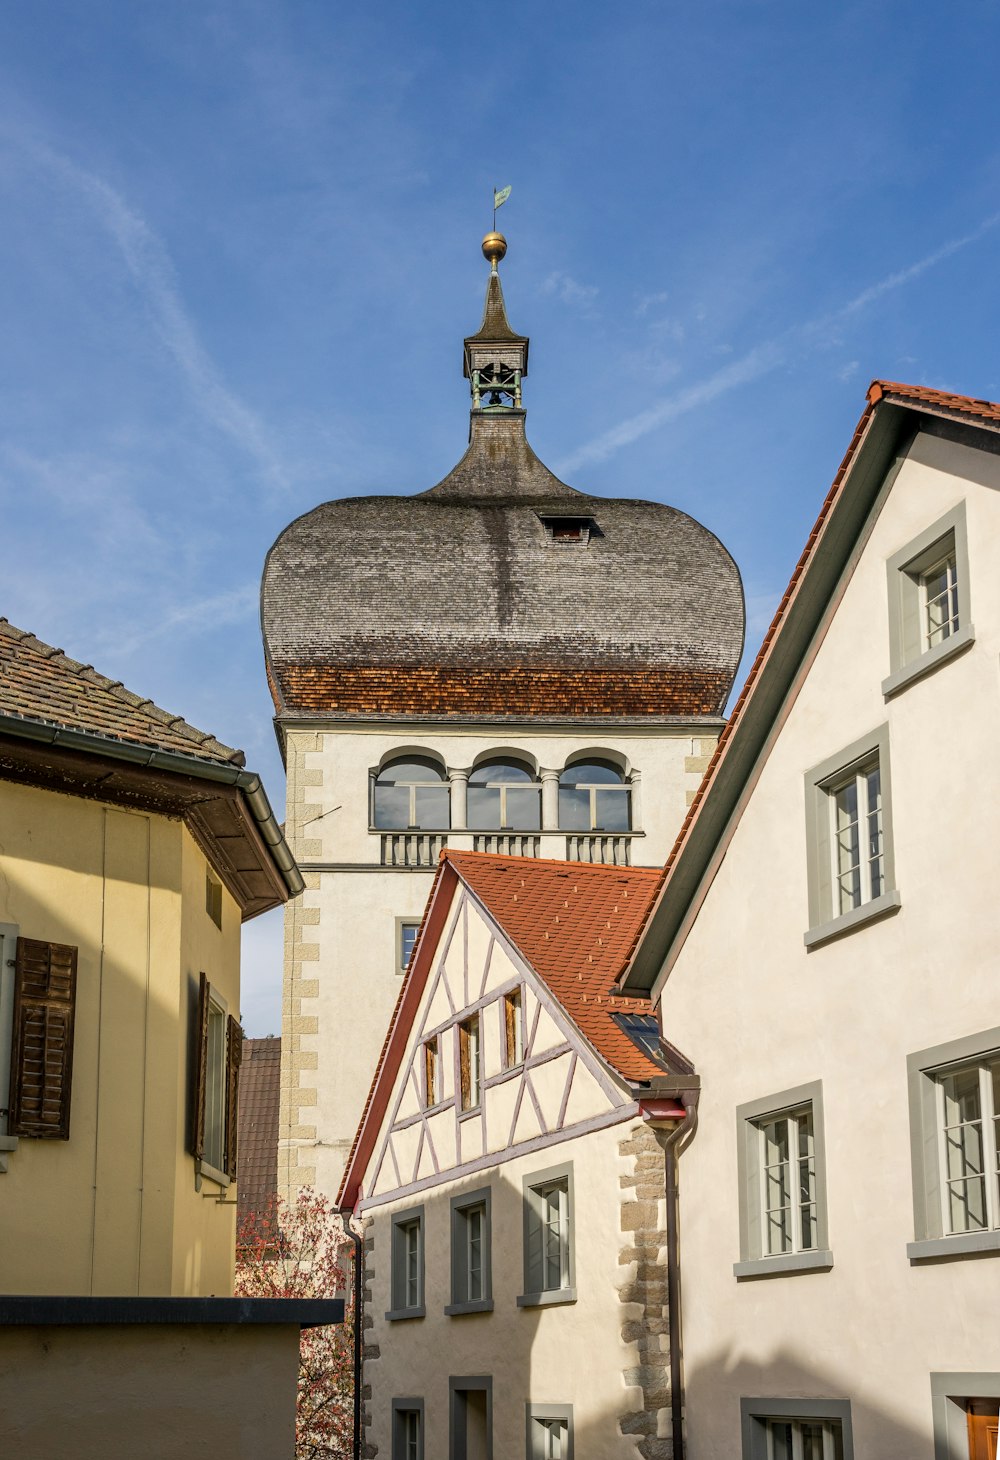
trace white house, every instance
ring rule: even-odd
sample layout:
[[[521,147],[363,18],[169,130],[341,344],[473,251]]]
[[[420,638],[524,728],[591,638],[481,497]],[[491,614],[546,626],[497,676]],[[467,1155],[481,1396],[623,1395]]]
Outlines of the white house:
[[[665,882],[622,987],[658,999],[664,1028],[692,1059],[703,1084],[696,1135],[679,1161],[688,1460],[985,1460],[996,1456],[1000,1370],[1000,1022],[996,904],[1000,873],[1000,405],[878,381],[669,862]]]

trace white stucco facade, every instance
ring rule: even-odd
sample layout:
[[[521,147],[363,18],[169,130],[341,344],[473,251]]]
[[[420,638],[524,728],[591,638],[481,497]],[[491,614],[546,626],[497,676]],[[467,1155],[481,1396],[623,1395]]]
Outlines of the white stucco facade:
[[[539,857],[617,860],[638,866],[663,863],[717,740],[720,722],[705,719],[648,724],[585,722],[570,726],[505,726],[415,723],[285,723],[288,799],[286,834],[306,881],[306,891],[286,914],[282,1107],[278,1183],[286,1193],[308,1184],[335,1195],[400,986],[399,921],[420,922],[440,849],[517,851],[526,841]],[[542,830],[531,836],[482,840],[459,824],[457,816],[437,834],[408,837],[406,848],[387,846],[387,832],[372,825],[372,775],[394,758],[415,754],[438,761],[451,786],[451,806],[460,810],[465,776],[483,760],[503,756],[522,764],[541,782]],[[630,789],[631,833],[581,839],[558,826],[558,774],[571,760],[601,759],[619,766]],[[418,856],[423,865],[384,866],[383,857]]]
[[[673,957],[660,1004],[665,1035],[693,1060],[703,1083],[697,1135],[680,1160],[684,1346],[689,1460],[726,1460],[765,1452],[741,1446],[741,1401],[759,1397],[800,1401],[848,1400],[855,1456],[881,1460],[954,1460],[969,1453],[959,1404],[932,1396],[932,1375],[968,1375],[945,1383],[970,1398],[1000,1395],[1000,1231],[984,1234],[976,1253],[953,1238],[907,1252],[916,1232],[907,1062],[923,1050],[994,1050],[1000,1041],[1000,991],[995,910],[1000,871],[996,808],[1000,799],[1000,456],[922,431],[910,446],[819,638],[692,929]],[[826,1242],[833,1263],[809,1270],[733,1274],[741,1258],[740,1107],[820,1082],[825,1155]],[[807,806],[811,770],[882,731],[889,763],[882,766],[887,836],[890,840],[899,908],[808,949]],[[967,605],[975,640],[888,696],[891,559],[963,503],[968,539]],[[996,1133],[986,1130],[987,1179],[996,1183]],[[929,1138],[923,1155],[934,1166],[940,1147]],[[933,1072],[948,1053],[924,1060]]]

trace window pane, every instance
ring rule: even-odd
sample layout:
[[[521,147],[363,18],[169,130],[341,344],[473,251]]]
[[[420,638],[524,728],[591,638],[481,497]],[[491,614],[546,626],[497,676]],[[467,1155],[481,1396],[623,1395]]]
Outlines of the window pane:
[[[494,762],[478,766],[469,777],[469,786],[494,785],[516,783],[532,783],[534,778],[530,771],[522,765],[511,762]]]
[[[838,894],[838,914],[850,911],[861,904],[860,852],[860,836],[858,820],[858,787],[856,778],[835,793],[834,802],[835,826],[835,847]]]
[[[958,630],[957,578],[954,557],[948,557],[921,577],[921,586],[924,602],[924,627],[925,643],[928,648],[942,642]]]
[[[417,787],[415,791],[416,812],[415,823],[418,828],[430,830],[448,828],[450,820],[450,803],[448,787]]]
[[[595,793],[597,817],[597,825],[600,829],[611,832],[623,832],[629,830],[629,795],[627,789],[616,791],[607,791],[599,790]]]
[[[377,784],[408,784],[426,782],[443,781],[445,777],[441,767],[435,762],[429,759],[425,760],[415,758],[391,762],[380,771],[377,780]]]
[[[882,894],[884,882],[883,869],[883,841],[880,767],[876,765],[865,774],[867,806],[867,854],[869,862],[870,897],[874,899]]]
[[[483,1268],[483,1234],[484,1212],[482,1207],[476,1207],[469,1210],[466,1216],[467,1264],[467,1300],[478,1301],[484,1297]]]
[[[522,831],[539,830],[541,823],[540,792],[533,788],[511,788],[506,790],[506,825],[512,829]]]
[[[947,1188],[949,1230],[954,1233],[982,1230],[988,1225],[986,1198],[984,1137],[981,1105],[979,1067],[974,1067],[942,1078],[944,1121],[944,1157]]]
[[[410,790],[407,786],[397,787],[376,783],[374,797],[374,823],[377,829],[406,829],[409,825],[410,803]]]
[[[788,1131],[789,1123],[786,1117],[782,1117],[760,1126],[763,1138],[763,1184],[765,1231],[765,1250],[768,1255],[779,1255],[792,1250],[790,1172]]]
[[[768,1426],[769,1440],[770,1438],[769,1460],[792,1460],[792,1427],[790,1423],[775,1421],[771,1421]]]
[[[561,786],[559,790],[559,828],[569,831],[587,831],[591,830],[590,815],[590,791]]]
[[[566,1421],[561,1419],[544,1419],[535,1421],[540,1431],[542,1460],[563,1460],[567,1453],[566,1442],[568,1435],[568,1425]]]
[[[560,784],[565,786],[586,785],[602,785],[621,784],[623,780],[622,772],[607,762],[596,762],[576,763],[564,769],[560,776]]]
[[[801,1243],[803,1250],[814,1249],[818,1244],[816,1227],[817,1207],[814,1136],[812,1110],[803,1112],[797,1117],[798,1137],[798,1158]]]
[[[468,826],[473,829],[500,829],[501,801],[499,789],[490,789],[470,784],[468,792]]]

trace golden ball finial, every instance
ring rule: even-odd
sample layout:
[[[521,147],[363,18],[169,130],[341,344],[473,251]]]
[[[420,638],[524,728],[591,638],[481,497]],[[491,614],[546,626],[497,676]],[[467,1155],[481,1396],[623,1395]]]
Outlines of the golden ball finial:
[[[494,270],[501,259],[505,257],[507,249],[507,242],[503,235],[495,231],[491,231],[484,238],[482,244],[482,251],[484,256]]]

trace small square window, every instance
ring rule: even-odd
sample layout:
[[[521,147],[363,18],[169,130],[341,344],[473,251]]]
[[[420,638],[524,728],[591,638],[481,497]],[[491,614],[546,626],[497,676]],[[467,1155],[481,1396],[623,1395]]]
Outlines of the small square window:
[[[573,1200],[572,1165],[530,1175],[524,1179],[524,1294],[517,1298],[519,1307],[576,1300],[573,1240]]]
[[[429,1109],[438,1103],[441,1097],[439,1087],[439,1036],[434,1036],[424,1042],[423,1047],[424,1099],[424,1107]]]
[[[804,938],[809,948],[849,931],[857,925],[895,911],[901,903],[895,883],[891,814],[888,729],[885,725],[809,772],[806,777],[807,860],[810,927]]]
[[[422,1398],[394,1398],[392,1402],[392,1460],[424,1460],[424,1402]]]
[[[479,1107],[481,1096],[481,1057],[480,1016],[477,1014],[459,1024],[459,1050],[461,1090],[460,1095],[461,1111],[470,1111]]]
[[[520,987],[505,994],[502,1001],[504,1025],[504,1069],[512,1069],[523,1063],[523,1028],[522,995]]]
[[[415,945],[420,925],[419,920],[396,918],[396,971],[400,976],[405,975],[408,969]]]
[[[449,1315],[489,1311],[493,1309],[491,1283],[491,1193],[488,1187],[451,1198],[451,1302],[444,1310]]]
[[[206,912],[218,928],[222,928],[222,884],[212,873],[210,869],[206,868]]]
[[[526,1441],[526,1460],[573,1460],[573,1415],[572,1406],[567,1404],[536,1404],[528,1403],[526,1407],[527,1434]]]
[[[558,514],[539,514],[539,518],[551,540],[556,543],[586,545],[592,537],[601,535],[593,518]]]
[[[742,1460],[853,1460],[854,1453],[850,1402],[842,1399],[806,1398],[793,1399],[762,1398],[741,1400]]]
[[[969,573],[965,503],[961,503],[887,561],[890,674],[881,686],[886,699],[975,641],[970,608]]]
[[[741,1278],[832,1267],[832,1256],[827,1249],[821,1083],[816,1082],[737,1108],[740,1203],[740,1261],[734,1265],[735,1276]]]
[[[1000,1249],[1000,1029],[924,1052],[908,1059],[914,1183],[915,1240],[908,1249],[911,1258],[932,1257]]]
[[[393,1215],[391,1235],[390,1309],[385,1316],[390,1320],[424,1317],[424,1208],[420,1207]]]

